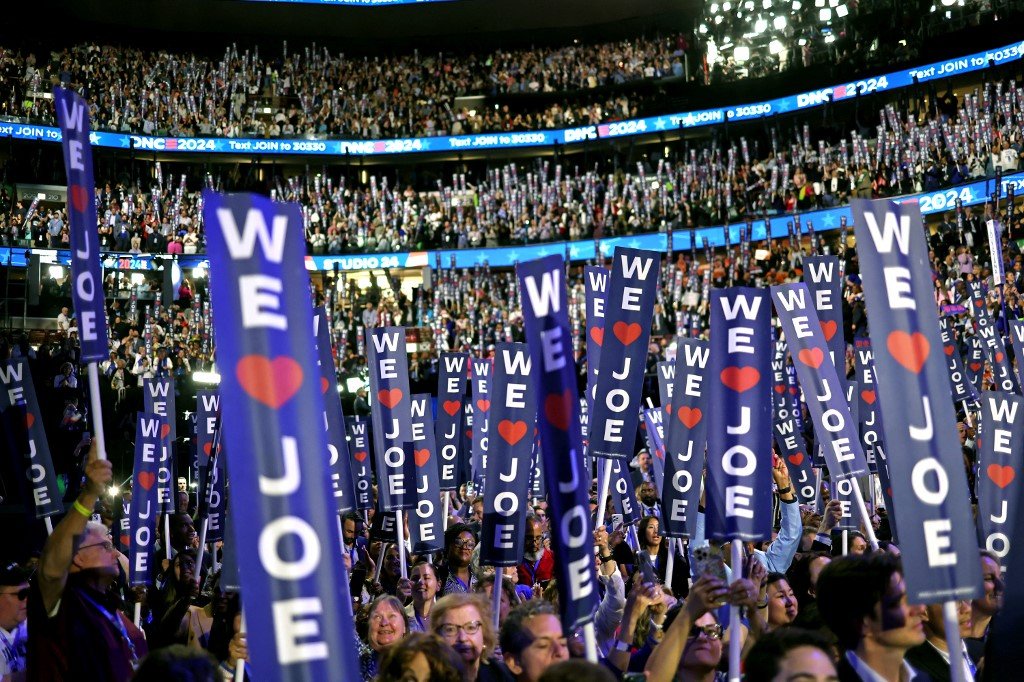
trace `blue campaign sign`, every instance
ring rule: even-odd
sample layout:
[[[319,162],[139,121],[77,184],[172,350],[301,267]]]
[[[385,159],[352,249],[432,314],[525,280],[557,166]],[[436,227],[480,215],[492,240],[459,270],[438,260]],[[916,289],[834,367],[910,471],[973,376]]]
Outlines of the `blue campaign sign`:
[[[478,486],[484,482],[488,468],[488,460],[490,421],[490,386],[492,367],[491,359],[471,358],[472,369],[471,388],[472,410],[471,466],[473,483]]]
[[[531,372],[538,406],[537,415],[541,454],[552,523],[560,531],[551,535],[557,557],[556,572],[563,627],[570,630],[591,620],[598,605],[597,579],[594,566],[592,526],[588,492],[590,476],[583,470],[582,443],[578,418],[579,399],[567,303],[565,263],[562,256],[556,255],[540,260],[522,263],[517,267],[526,339],[535,365]]]
[[[21,456],[19,466],[24,464],[26,504],[31,504],[36,519],[63,513],[64,510],[45,431],[43,415],[40,409],[27,358],[20,357],[11,359],[0,365],[0,414],[3,418],[4,431],[12,453]]]
[[[977,399],[977,395],[972,385],[968,379],[962,357],[955,336],[953,320],[948,316],[941,316],[940,321],[940,332],[944,352],[947,358],[947,369],[949,373],[953,400],[958,403],[967,400],[973,401]]]
[[[530,376],[532,363],[528,346],[523,343],[499,342],[496,346],[493,370],[490,415],[494,425],[488,456],[489,474],[486,478],[484,492],[484,512],[481,535],[481,563],[493,566],[516,566],[521,560],[524,552],[525,516],[523,507],[528,499],[532,449],[537,410],[534,386]]]
[[[932,276],[921,216],[916,204],[898,205],[884,201],[854,200],[855,228],[876,367],[875,379],[884,421],[885,442],[893,456],[887,459],[894,498],[897,508],[902,549],[919,560],[905,564],[908,598],[911,603],[936,603],[941,601],[973,598],[979,593],[981,579],[967,485],[939,329],[938,312],[934,302]]]
[[[211,264],[210,275],[211,301],[219,316],[215,330],[221,394],[232,398],[222,403],[223,432],[231,484],[230,497],[233,536],[243,590],[245,594],[250,654],[260,677],[270,680],[339,679],[340,671],[358,669],[346,569],[337,550],[341,542],[327,464],[327,437],[322,421],[324,407],[312,338],[313,311],[308,278],[303,267],[305,248],[302,214],[297,204],[277,204],[266,198],[248,194],[227,196],[205,192],[203,213]]]
[[[405,332],[403,326],[366,329],[366,347],[368,351],[371,393],[373,400],[371,407],[375,468],[378,484],[378,511],[388,512],[411,508],[414,502],[414,495],[410,485],[405,444],[411,441],[411,430],[410,394]]]
[[[869,339],[859,339],[854,347],[855,367],[855,378],[859,384],[859,397],[858,410],[861,440],[870,472],[877,473],[878,461],[880,457],[879,449],[882,445],[883,430],[881,414],[877,399],[874,375],[874,356]]]
[[[601,266],[588,266],[584,267],[585,298],[586,310],[585,316],[586,328],[587,389],[588,415],[592,407],[597,384],[597,378],[605,329],[604,316],[605,293],[607,288],[609,273],[607,269]],[[589,442],[589,435],[584,433],[585,442]]]
[[[1010,320],[1010,333],[1011,343],[1016,361],[1018,376],[1018,381],[1021,386],[1024,386],[1024,320]]]
[[[63,147],[65,168],[68,180],[68,213],[70,224],[70,252],[72,276],[71,293],[81,347],[82,361],[96,362],[108,359],[108,340],[97,224],[97,218],[88,105],[83,98],[73,91],[56,88],[54,94]]]
[[[660,255],[655,252],[618,247],[615,251],[613,266],[605,297],[606,313],[600,365],[593,404],[588,452],[591,457],[614,458],[632,457],[637,428],[652,319],[660,272]]]
[[[812,504],[816,498],[815,477],[813,473],[806,440],[795,419],[793,405],[788,393],[788,380],[787,363],[788,349],[784,340],[775,340],[775,351],[772,362],[773,390],[772,398],[773,416],[773,434],[779,456],[783,458],[800,501],[806,504]]]
[[[324,418],[328,444],[327,455],[330,472],[332,493],[337,512],[344,513],[355,509],[355,497],[350,457],[338,387],[331,336],[325,306],[319,306],[314,313],[314,337],[317,347],[318,368],[320,375],[320,387],[324,401]]]
[[[841,266],[837,256],[809,256],[803,259],[803,278],[810,292],[820,325],[830,352],[833,363],[837,369],[845,366],[845,340],[843,331]],[[845,379],[845,370],[841,379]]]
[[[174,380],[168,377],[159,379],[147,378],[143,380],[144,412],[156,414],[165,420],[162,436],[167,446],[176,440],[176,420]]]
[[[345,416],[346,435],[352,459],[351,466],[355,491],[355,502],[357,510],[361,511],[375,508],[372,487],[372,473],[369,456],[370,448],[368,432],[370,424],[363,417],[355,416]]]
[[[1022,484],[1021,476],[1024,472],[1024,433],[1020,427],[1024,417],[1024,398],[1009,393],[990,391],[981,395],[981,431],[977,441],[979,461],[981,465],[978,478],[978,520],[981,544],[988,550],[993,552],[1002,560],[1014,550],[1011,546],[1019,496],[1017,490]],[[1021,556],[1019,548],[1013,557]]]
[[[130,507],[130,548],[129,581],[131,585],[145,585],[151,583],[152,571],[152,560],[155,547],[157,518],[162,508],[159,483],[163,451],[162,440],[160,430],[164,420],[159,416],[151,413],[137,413],[134,468],[132,478],[132,499]]]
[[[711,347],[707,373],[708,440],[706,485],[707,535],[711,539],[757,541],[770,537],[772,527],[771,508],[772,484],[770,451],[772,439],[771,384],[771,303],[767,290],[742,287],[712,290],[710,304]]]
[[[972,304],[971,308],[976,328],[976,336],[983,341],[987,356],[993,371],[993,381],[1000,391],[1020,394],[1020,389],[1006,352],[1005,345],[989,309],[982,282],[977,280],[967,281],[963,281],[969,293]]]
[[[443,550],[443,521],[439,484],[438,463],[433,420],[430,406],[432,397],[428,394],[413,395],[410,406],[411,422],[410,434],[415,468],[414,476],[415,501],[414,512],[409,514],[410,534],[412,541],[412,551],[415,555]]]
[[[867,474],[867,465],[860,442],[857,422],[851,416],[842,385],[827,342],[825,321],[819,321],[807,284],[800,283],[771,286],[771,296],[786,339],[813,423],[818,442],[823,448],[830,475],[834,482]],[[845,369],[845,352],[839,359]]]
[[[211,542],[223,540],[224,534],[223,520],[225,516],[226,506],[225,484],[226,476],[224,465],[223,442],[217,433],[219,428],[220,414],[220,400],[218,391],[210,389],[198,389],[196,393],[196,440],[197,458],[201,471],[199,490],[201,495],[200,502],[208,519],[207,540]],[[207,478],[212,474],[212,488],[208,496],[204,494]],[[213,463],[213,472],[208,466]],[[197,513],[197,518],[202,515]]]
[[[760,119],[773,115],[814,108],[876,92],[887,92],[912,86],[916,77],[919,82],[947,78],[988,68],[990,62],[999,65],[1020,60],[1024,52],[1024,43],[1016,43],[947,60],[760,102],[742,103],[728,107],[674,113],[566,129],[485,133],[470,135],[378,140],[340,140],[161,137],[96,131],[89,136],[92,145],[126,150],[192,153],[219,153],[273,155],[384,155],[583,144],[594,140],[665,133],[741,120]],[[0,137],[57,142],[61,140],[61,129],[48,126],[2,122],[0,126]],[[277,0],[275,1],[371,5],[440,0]]]
[[[467,366],[469,359],[468,353],[446,352],[441,354],[438,381],[437,414],[435,422],[435,438],[439,455],[439,489],[443,491],[455,490],[458,486],[459,464],[459,456],[462,449],[462,424],[463,406],[467,377]]]

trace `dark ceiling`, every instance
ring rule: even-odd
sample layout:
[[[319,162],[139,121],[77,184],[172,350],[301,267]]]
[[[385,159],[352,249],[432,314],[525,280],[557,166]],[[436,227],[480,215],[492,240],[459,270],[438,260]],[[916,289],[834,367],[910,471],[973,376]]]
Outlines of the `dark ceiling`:
[[[5,25],[0,31],[7,38],[52,41],[54,23],[38,21],[40,16],[64,18],[60,23],[87,39],[154,41],[162,47],[191,47],[217,36],[219,47],[224,39],[243,41],[288,38],[320,41],[329,45],[351,45],[386,52],[407,47],[434,46],[450,48],[525,44],[565,43],[568,39],[599,40],[692,29],[692,20],[701,5],[700,0],[455,0],[451,2],[375,7],[326,6],[289,3],[258,3],[241,0],[42,0],[32,3],[13,3],[5,9]]]

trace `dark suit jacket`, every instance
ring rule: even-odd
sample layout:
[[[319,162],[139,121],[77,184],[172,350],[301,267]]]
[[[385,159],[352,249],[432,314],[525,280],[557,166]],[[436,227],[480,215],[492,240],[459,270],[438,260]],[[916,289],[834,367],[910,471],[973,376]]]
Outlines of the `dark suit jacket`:
[[[839,682],[864,682],[861,677],[857,674],[847,660],[844,651],[840,656],[837,668]],[[918,673],[914,678],[914,682],[933,682],[933,678],[928,675],[927,672],[919,670],[915,666],[914,670]],[[914,667],[912,662],[910,665]]]
[[[930,644],[926,642],[906,652],[905,660],[917,671],[927,675],[936,682],[949,682],[951,678],[950,666],[936,649]]]

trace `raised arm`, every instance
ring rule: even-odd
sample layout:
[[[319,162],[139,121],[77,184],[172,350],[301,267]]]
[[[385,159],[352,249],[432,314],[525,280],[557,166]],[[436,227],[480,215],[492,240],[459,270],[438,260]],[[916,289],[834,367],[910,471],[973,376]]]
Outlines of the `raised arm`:
[[[92,440],[85,472],[86,481],[78,497],[61,522],[57,525],[45,544],[40,561],[39,586],[43,599],[45,610],[49,613],[59,601],[63,592],[74,554],[74,539],[83,533],[100,496],[112,479],[112,464],[107,460],[98,459],[96,441]]]

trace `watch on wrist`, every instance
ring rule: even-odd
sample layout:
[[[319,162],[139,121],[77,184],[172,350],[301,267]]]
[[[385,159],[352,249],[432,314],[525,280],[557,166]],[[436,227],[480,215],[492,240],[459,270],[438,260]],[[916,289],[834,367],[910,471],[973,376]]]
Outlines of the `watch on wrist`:
[[[630,643],[623,641],[619,639],[615,639],[612,644],[613,651],[628,652],[632,649]]]
[[[787,487],[783,488],[779,488],[778,487],[777,492],[780,496],[786,494],[793,492],[792,491],[792,487],[793,486],[789,485]]]

